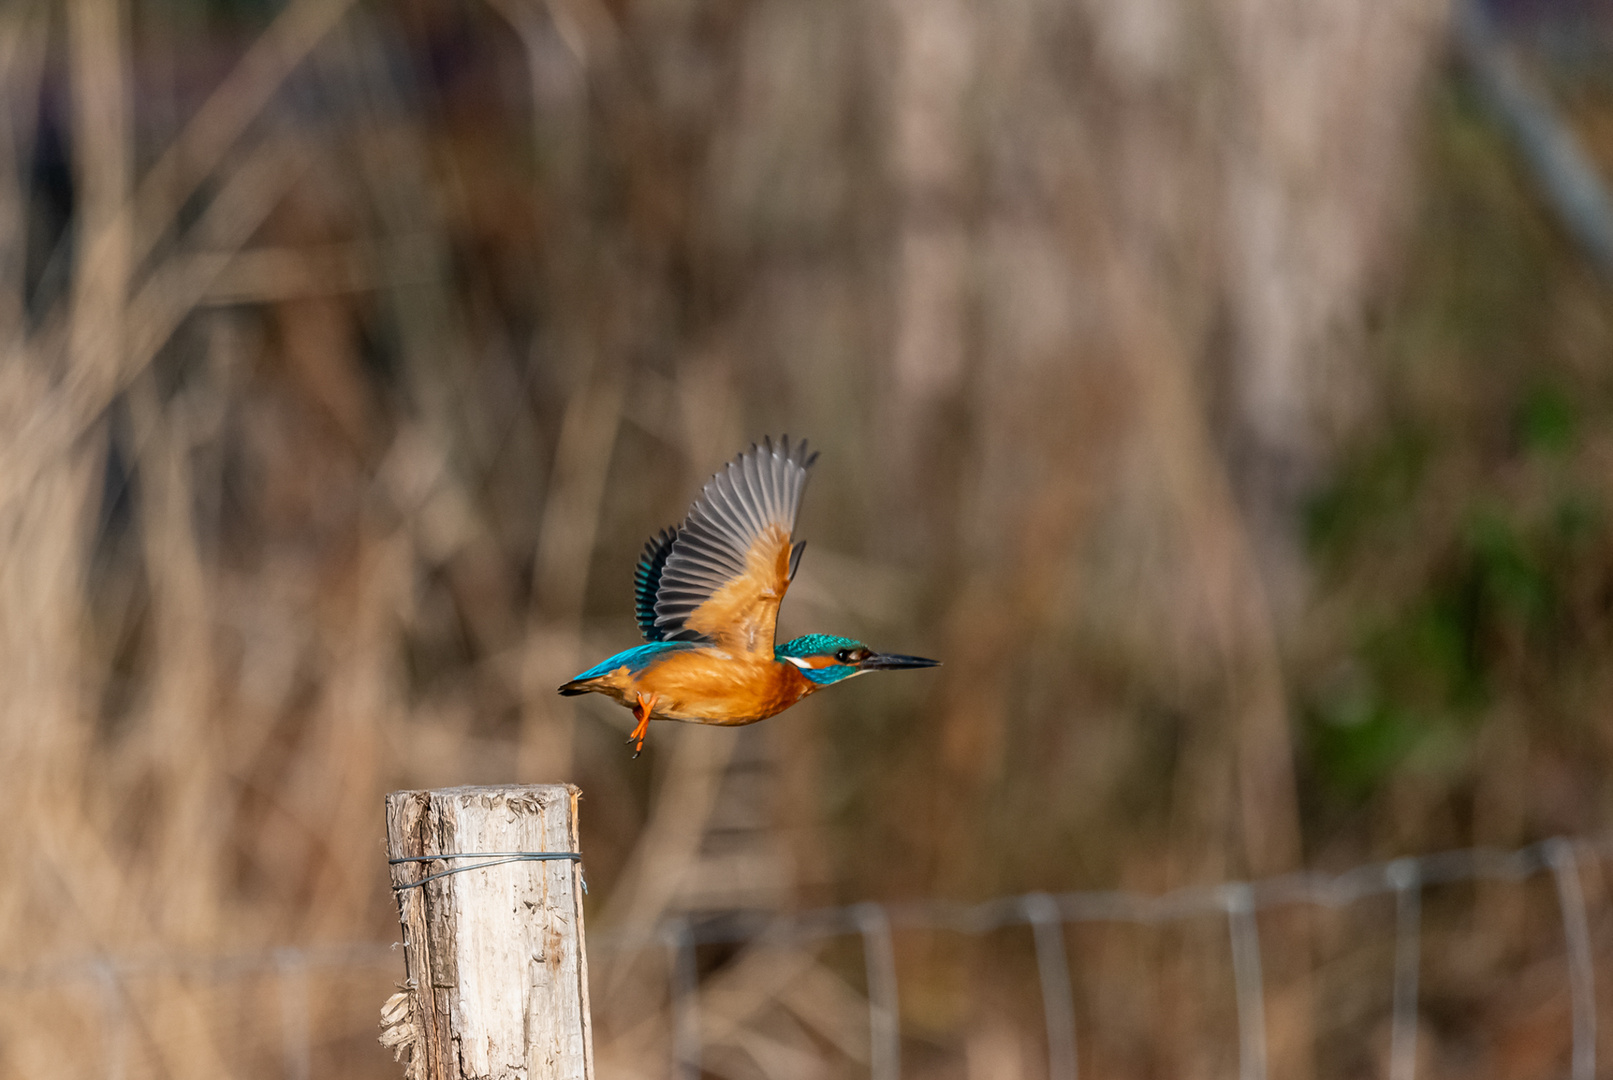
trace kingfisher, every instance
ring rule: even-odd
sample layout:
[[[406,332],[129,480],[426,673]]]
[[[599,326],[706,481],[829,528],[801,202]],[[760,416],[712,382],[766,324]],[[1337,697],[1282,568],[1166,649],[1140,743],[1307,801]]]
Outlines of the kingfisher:
[[[636,723],[628,742],[640,756],[652,718],[725,726],[745,725],[773,716],[813,693],[866,672],[937,666],[937,661],[914,656],[879,653],[848,637],[812,633],[775,645],[776,620],[781,601],[800,564],[806,542],[793,540],[794,524],[816,454],[803,439],[792,444],[786,434],[776,445],[769,437],[735,458],[707,482],[682,524],[660,531],[647,542],[635,573],[635,612],[644,643],[612,656],[559,687],[562,696],[601,692],[632,710]]]

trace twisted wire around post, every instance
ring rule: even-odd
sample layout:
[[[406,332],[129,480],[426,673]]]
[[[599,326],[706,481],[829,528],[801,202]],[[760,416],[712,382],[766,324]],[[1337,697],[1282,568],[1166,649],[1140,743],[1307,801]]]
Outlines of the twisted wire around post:
[[[449,853],[393,858],[389,859],[389,864],[421,863],[459,859],[481,858],[489,861],[451,867],[410,882],[393,886],[393,892],[402,892],[448,876],[472,870],[488,868],[520,862],[569,861],[578,864],[580,872],[581,854],[576,852],[475,852],[471,853]],[[587,892],[586,881],[583,881],[583,892]]]

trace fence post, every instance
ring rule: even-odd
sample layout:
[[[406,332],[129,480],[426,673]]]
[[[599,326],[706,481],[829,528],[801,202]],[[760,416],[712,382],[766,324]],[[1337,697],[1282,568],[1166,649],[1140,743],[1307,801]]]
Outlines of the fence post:
[[[577,825],[578,789],[569,785],[520,785],[393,792],[386,799],[388,853],[403,932],[407,983],[383,1012],[383,1042],[409,1054],[409,1080],[593,1080],[593,1065]]]

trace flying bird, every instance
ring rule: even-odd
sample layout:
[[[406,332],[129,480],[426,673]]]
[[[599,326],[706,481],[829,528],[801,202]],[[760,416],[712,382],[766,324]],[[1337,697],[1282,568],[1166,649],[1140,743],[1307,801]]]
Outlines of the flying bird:
[[[875,652],[856,640],[827,634],[809,634],[775,645],[775,628],[780,603],[799,565],[805,543],[793,541],[794,523],[816,453],[809,453],[805,439],[792,444],[786,435],[775,445],[769,438],[737,457],[707,483],[683,523],[649,539],[635,571],[635,614],[645,643],[612,656],[559,687],[562,696],[601,692],[632,710],[637,723],[628,741],[640,755],[652,719],[730,726],[750,724],[779,713],[814,692],[869,671],[937,666],[937,660]]]

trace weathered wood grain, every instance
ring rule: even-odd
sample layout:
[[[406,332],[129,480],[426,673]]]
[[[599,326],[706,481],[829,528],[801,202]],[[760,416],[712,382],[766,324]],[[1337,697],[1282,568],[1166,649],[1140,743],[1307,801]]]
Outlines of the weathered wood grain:
[[[396,892],[405,945],[407,1018],[400,1020],[399,1002],[389,1005],[390,1040],[411,1050],[409,1077],[419,1080],[593,1080],[593,1062],[579,865],[568,860],[515,863],[463,872]],[[455,853],[578,850],[577,788],[567,785],[524,785],[393,792],[386,799],[388,858]],[[400,886],[466,861],[394,864],[392,882]]]

